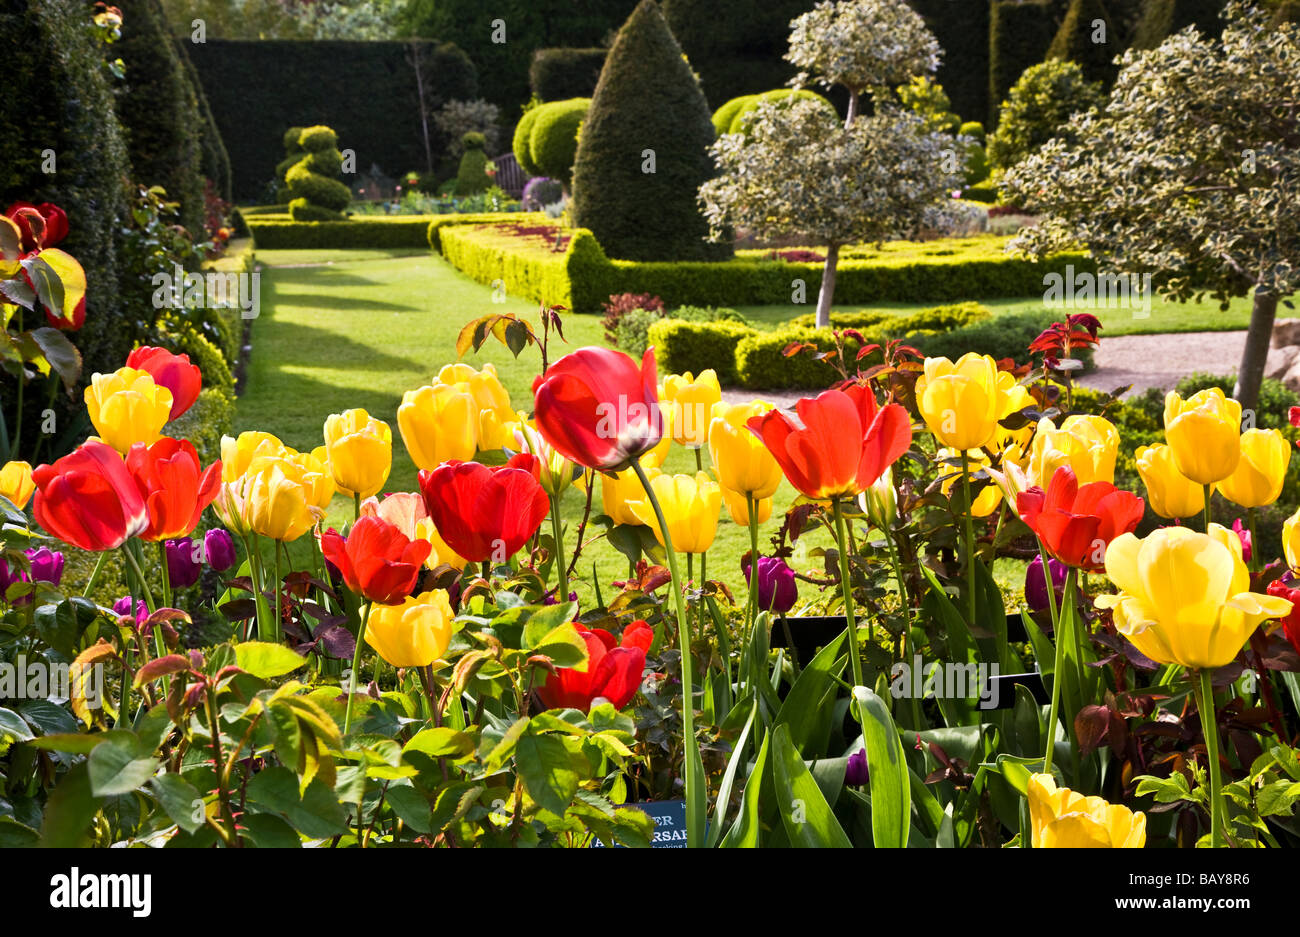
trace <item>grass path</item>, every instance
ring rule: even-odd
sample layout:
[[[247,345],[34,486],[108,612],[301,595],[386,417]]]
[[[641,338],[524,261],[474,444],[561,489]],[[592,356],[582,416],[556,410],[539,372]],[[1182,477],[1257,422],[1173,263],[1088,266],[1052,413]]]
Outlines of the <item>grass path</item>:
[[[237,405],[236,431],[265,429],[297,449],[309,450],[322,443],[322,424],[329,414],[360,406],[391,425],[394,434],[393,469],[384,491],[416,491],[416,472],[396,427],[396,410],[403,392],[429,382],[443,365],[455,360],[455,339],[464,323],[490,312],[511,312],[532,318],[537,310],[531,302],[513,298],[493,304],[491,290],[466,278],[439,257],[421,251],[259,251],[264,297],[261,316],[254,322],[246,388]],[[528,348],[516,361],[504,347],[493,342],[465,359],[478,368],[489,361],[495,365],[516,409],[531,410],[531,382],[541,366],[538,351]],[[709,555],[709,577],[724,580],[738,596],[745,589],[738,558],[748,549],[748,531],[732,523],[724,507],[715,544]],[[626,560],[604,541],[589,545],[580,564],[578,590],[584,602],[594,597],[589,585],[593,560],[603,589],[627,573]],[[552,347],[552,360],[571,348],[604,342],[598,316],[570,316],[565,323],[566,346]],[[570,489],[564,500],[565,540],[570,549],[583,511],[582,492]],[[665,469],[674,472],[695,472],[694,453],[675,446]],[[327,522],[337,527],[351,519],[351,503],[336,495]],[[779,517],[798,494],[784,482],[777,494],[774,517]],[[999,577],[1010,583],[1023,574],[1016,563],[999,565]],[[769,520],[760,533],[760,549],[766,550],[777,523]],[[829,545],[829,539],[815,535],[805,538],[808,548]],[[307,554],[304,540],[296,545],[295,556]],[[803,596],[812,597],[811,586],[802,586]],[[600,513],[598,492],[593,513]]]

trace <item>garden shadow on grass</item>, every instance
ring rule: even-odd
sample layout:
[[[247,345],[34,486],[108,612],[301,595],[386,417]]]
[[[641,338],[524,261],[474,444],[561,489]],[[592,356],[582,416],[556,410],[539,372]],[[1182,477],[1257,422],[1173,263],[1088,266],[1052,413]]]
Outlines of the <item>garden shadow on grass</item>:
[[[417,312],[422,311],[407,304],[371,299],[362,299],[338,293],[313,292],[309,293],[287,293],[277,290],[272,295],[276,303],[308,309],[319,308],[360,311],[383,311],[388,310]]]
[[[350,370],[373,370],[381,372],[411,371],[416,374],[424,373],[427,368],[425,362],[389,354],[363,342],[331,330],[271,318],[256,332],[252,355],[255,362],[266,363],[262,356],[273,348],[274,362],[279,365],[297,365],[320,366],[327,361],[330,368]]]

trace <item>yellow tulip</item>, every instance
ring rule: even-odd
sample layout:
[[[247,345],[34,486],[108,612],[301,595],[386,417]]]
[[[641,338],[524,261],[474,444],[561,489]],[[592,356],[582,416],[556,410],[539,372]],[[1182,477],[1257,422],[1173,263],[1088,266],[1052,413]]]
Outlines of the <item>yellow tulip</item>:
[[[406,391],[397,411],[399,431],[406,448],[417,468],[430,471],[447,460],[468,461],[473,459],[477,448],[477,417],[474,400],[463,386],[438,384]]]
[[[319,513],[313,509],[308,500],[310,486],[303,468],[288,458],[267,458],[258,461],[243,478],[240,493],[244,502],[242,513],[251,532],[272,539],[287,542],[295,540],[313,526]]]
[[[446,653],[454,630],[453,615],[446,590],[438,589],[407,597],[400,605],[373,604],[366,626],[365,640],[385,661],[396,667],[425,667]]]
[[[22,461],[9,461],[0,468],[0,495],[6,498],[20,510],[25,508],[34,491],[33,470],[29,463]]]
[[[441,565],[449,565],[458,570],[463,570],[467,564],[467,560],[459,555],[447,545],[430,517],[425,517],[416,522],[415,536],[431,543],[433,548],[425,562],[427,568],[434,569]]]
[[[722,498],[734,523],[747,528],[749,524],[748,496],[732,490],[725,487],[721,487]],[[756,517],[759,524],[766,522],[771,516],[774,498],[762,498],[756,500]]]
[[[511,403],[509,394],[501,383],[494,365],[487,362],[480,371],[465,363],[446,364],[439,372],[434,385],[457,387],[472,398],[477,448],[484,451],[496,449],[509,444],[510,437],[504,434],[504,426],[517,418]]]
[[[998,485],[991,483],[985,485],[974,498],[971,510],[972,517],[986,517],[996,510],[1002,499],[1002,492]],[[941,488],[943,495],[950,498],[954,487],[960,482],[961,476],[960,464],[941,464],[938,469],[942,479]],[[969,463],[972,474],[991,465],[989,457],[981,450],[973,450],[968,453]],[[940,462],[956,460],[960,463],[960,455],[957,451],[945,448],[938,451],[936,457]]]
[[[1032,484],[1046,488],[1058,468],[1068,466],[1073,469],[1080,485],[1101,481],[1113,483],[1115,463],[1120,440],[1118,432],[1112,423],[1102,417],[1089,415],[1073,415],[1066,418],[1058,429],[1051,419],[1043,418],[1038,423],[1030,449],[1029,474]]]
[[[245,474],[254,461],[263,457],[285,457],[289,451],[278,437],[266,432],[256,431],[245,431],[237,437],[223,436],[221,443],[222,477],[223,482],[233,482]]]
[[[958,451],[978,449],[993,443],[999,428],[998,423],[1009,403],[1005,381],[999,378],[996,362],[990,356],[967,353],[955,363],[946,358],[925,358],[923,374],[917,380],[915,395],[919,410],[929,429],[944,446]]]
[[[159,439],[163,426],[169,421],[173,398],[170,389],[156,384],[148,372],[124,366],[111,374],[94,374],[83,395],[92,424],[102,440],[124,456],[135,442],[151,444]]]
[[[327,510],[336,491],[336,486],[329,468],[328,459],[324,445],[316,448],[310,453],[302,453],[290,449],[287,453],[288,458],[303,470],[302,480],[305,487],[308,504],[314,506],[322,512]]]
[[[1099,797],[1082,795],[1067,788],[1057,788],[1053,775],[1038,773],[1030,776],[1027,786],[1033,848],[1141,848],[1145,845],[1146,823],[1145,813],[1132,811],[1122,805],[1113,805]]]
[[[1279,430],[1267,430],[1251,428],[1240,436],[1240,459],[1234,472],[1218,484],[1218,491],[1231,501],[1245,508],[1257,508],[1273,503],[1280,496],[1285,476],[1291,457],[1291,446]]]
[[[1175,390],[1168,393],[1165,400],[1164,425],[1166,438],[1180,472],[1194,483],[1205,485],[1220,482],[1232,475],[1240,460],[1241,407],[1239,402],[1226,397],[1220,388],[1212,387],[1199,391],[1185,402]]]
[[[756,400],[745,404],[728,405],[719,403],[713,407],[713,416],[708,428],[708,444],[710,456],[721,487],[742,496],[749,494],[760,500],[771,498],[781,483],[783,476],[780,466],[762,441],[747,426],[748,420],[774,409],[771,404]]]
[[[626,469],[613,476],[602,474],[600,478],[602,505],[603,512],[612,518],[615,524],[640,525],[644,523],[631,508],[629,502],[644,499],[645,491],[633,469]],[[660,474],[659,469],[646,469],[647,476],[651,481]]]
[[[1191,669],[1218,668],[1231,662],[1257,627],[1265,620],[1286,616],[1292,604],[1283,598],[1249,592],[1250,576],[1242,557],[1242,544],[1233,532],[1213,522],[1207,535],[1182,527],[1159,528],[1141,540],[1129,532],[1113,540],[1105,552],[1105,572],[1120,590],[1119,595],[1102,595],[1095,600],[1098,607],[1113,609],[1115,626],[1145,655],[1159,663],[1175,663]]]
[[[1172,452],[1167,445],[1159,444],[1139,448],[1136,453],[1136,462],[1139,474],[1144,484],[1148,502],[1155,513],[1164,518],[1185,518],[1201,515],[1204,509],[1204,487],[1189,480],[1178,471]]]
[[[1016,383],[1014,373],[999,370],[998,377],[999,392],[1002,397],[999,419],[1004,419],[1012,414],[1038,405],[1026,387]],[[1035,430],[1033,422],[1026,422],[1024,426],[1014,430],[999,425],[992,448],[1003,454],[1010,449],[1025,450],[1029,445]]]
[[[651,479],[651,486],[663,512],[675,550],[688,553],[705,553],[715,538],[722,497],[721,488],[702,471],[694,475],[658,475]],[[628,506],[639,519],[653,530],[660,544],[664,546],[664,538],[651,504],[643,495],[642,499],[629,501]]]
[[[672,412],[673,439],[678,443],[691,448],[700,448],[708,441],[714,405],[721,402],[721,391],[715,371],[708,368],[696,377],[689,372],[682,375],[669,375],[664,380],[661,395],[661,408]]]
[[[1300,509],[1283,522],[1282,537],[1284,554],[1289,568],[1293,571],[1300,572]]]
[[[392,443],[391,430],[387,423],[373,418],[363,409],[352,409],[327,417],[324,426],[325,450],[333,480],[340,492],[346,496],[366,498],[376,494],[387,480],[391,467]]]

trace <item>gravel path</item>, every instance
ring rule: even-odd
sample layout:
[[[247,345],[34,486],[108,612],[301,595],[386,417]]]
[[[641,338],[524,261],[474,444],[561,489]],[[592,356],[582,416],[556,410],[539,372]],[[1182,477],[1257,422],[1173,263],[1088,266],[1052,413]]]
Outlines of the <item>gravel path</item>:
[[[1079,380],[1080,385],[1107,392],[1132,384],[1132,388],[1125,397],[1154,386],[1164,390],[1172,389],[1183,376],[1199,371],[1220,374],[1235,374],[1245,345],[1246,330],[1234,331],[1177,333],[1104,337],[1096,355],[1096,368]],[[757,398],[767,400],[782,408],[788,408],[801,397],[815,395],[811,392],[784,390],[755,392],[741,389],[725,389],[722,394],[724,402],[731,403],[745,402]]]

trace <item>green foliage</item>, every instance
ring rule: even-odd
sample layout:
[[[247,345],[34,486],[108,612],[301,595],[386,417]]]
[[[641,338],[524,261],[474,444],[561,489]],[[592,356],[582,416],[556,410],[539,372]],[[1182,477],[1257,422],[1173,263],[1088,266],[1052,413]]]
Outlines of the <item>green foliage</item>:
[[[125,0],[119,6],[123,12],[122,39],[112,47],[122,59],[126,70],[125,91],[118,99],[118,113],[126,134],[133,181],[149,186],[160,185],[180,204],[180,223],[196,236],[202,234],[204,217],[202,131],[204,123],[197,96],[169,34],[166,19],[158,0]]]
[[[904,315],[867,311],[831,314],[831,325],[833,329],[851,328],[861,330],[871,330],[870,341],[901,337],[923,331],[939,332],[964,328],[992,318],[992,312],[986,307],[974,301],[952,305],[935,307]],[[815,326],[815,314],[808,314],[791,320],[789,327],[803,328]]]
[[[989,204],[997,203],[999,196],[999,191],[997,187],[986,182],[967,186],[962,191],[962,199]]]
[[[987,153],[989,164],[996,170],[1008,169],[1036,151],[1050,139],[1061,134],[1071,114],[1103,106],[1106,98],[1100,83],[1087,81],[1080,66],[1073,62],[1051,60],[1028,68],[1010,91],[1007,100],[1003,103],[997,128],[988,138]]]
[[[557,253],[544,246],[515,246],[529,243],[511,235],[492,231],[490,226],[454,224],[431,229],[430,240],[437,239],[437,247],[451,264],[479,283],[490,284],[501,281],[507,295],[526,297],[535,301],[574,307],[567,267],[574,250],[574,238],[565,253]]]
[[[586,116],[590,103],[589,98],[574,98],[541,105],[530,112],[536,115],[532,123],[529,135],[529,163],[538,170],[534,174],[559,180],[567,189],[572,179],[573,167],[578,145],[579,128]]]
[[[1043,61],[1056,32],[1056,15],[1061,5],[1061,0],[992,0],[990,11],[989,44],[990,55],[988,75],[989,84],[988,113],[991,127],[997,125],[1001,103],[1026,69]]]
[[[491,162],[483,149],[485,142],[483,134],[470,131],[461,138],[464,152],[461,158],[456,180],[455,194],[464,196],[484,191],[493,183],[486,171]]]
[[[346,221],[323,221],[309,225],[285,219],[279,215],[267,220],[253,214],[246,219],[248,227],[259,249],[332,249],[365,248],[379,249],[418,248],[428,245],[429,219],[417,216],[393,216],[353,217]]]
[[[908,84],[900,85],[896,90],[902,104],[920,115],[926,122],[926,129],[956,135],[961,124],[960,117],[951,111],[951,101],[941,85],[926,76],[914,76]]]
[[[751,94],[736,97],[727,101],[716,109],[711,118],[716,136],[728,133],[736,116],[743,107],[750,102],[757,100],[758,95]]]
[[[731,248],[705,242],[708,228],[695,199],[698,186],[714,173],[708,150],[714,136],[705,97],[682,52],[653,0],[643,0],[621,29],[608,56],[582,130],[573,175],[573,217],[576,225],[591,230],[609,256],[642,261],[697,260],[728,257]]]
[[[512,153],[523,171],[530,176],[536,176],[542,174],[536,165],[532,162],[530,144],[531,131],[537,119],[541,104],[527,110],[516,125],[512,139]]]
[[[95,371],[111,371],[120,366],[137,335],[120,320],[125,306],[120,292],[117,233],[127,223],[130,168],[123,132],[115,114],[113,91],[103,55],[87,27],[91,8],[77,0],[6,3],[0,10],[0,49],[6,50],[4,91],[0,100],[0,198],[6,207],[11,201],[52,202],[66,210],[70,234],[59,247],[78,259],[87,276],[86,323],[73,338],[84,359],[83,382]],[[71,399],[59,395],[55,407],[59,426],[72,426],[85,412],[79,393]],[[57,161],[54,173],[44,173],[42,165],[51,151]],[[3,393],[7,402],[13,390],[7,377]],[[32,406],[39,410],[41,398],[31,395]]]
[[[179,315],[168,314],[159,324],[158,344],[177,354],[188,354],[191,362],[198,366],[203,376],[203,386],[218,389],[233,398],[234,384],[230,366],[221,350],[191,324]]]
[[[203,44],[187,44],[187,51],[202,81],[210,108],[230,156],[233,196],[240,201],[264,200],[270,177],[268,169],[283,157],[282,129],[305,119],[330,125],[356,154],[356,168],[363,173],[376,163],[391,176],[427,163],[420,125],[415,72],[409,42],[325,40],[310,41],[209,39]],[[427,107],[431,113],[448,100],[469,100],[478,96],[476,71],[462,51],[449,43],[418,42]]]
[[[303,152],[285,175],[286,188],[290,199],[290,213],[295,221],[336,221],[342,219],[341,213],[351,201],[351,192],[338,178],[342,159],[337,143],[337,134],[328,127],[318,125],[304,128],[299,135],[297,144]]]
[[[741,102],[725,132],[732,133],[742,133],[747,118],[757,111],[760,104],[767,101],[782,102],[797,100],[810,100],[822,103],[828,116],[839,120],[834,108],[824,96],[808,89],[775,89],[758,94],[746,96],[737,100]]]
[[[648,344],[654,347],[656,360],[661,373],[697,373],[710,367],[716,371],[720,383],[728,387],[738,383],[737,363],[737,348],[744,339],[760,334],[753,328],[742,323],[729,321],[695,322],[670,317],[658,320],[649,325],[647,336]]]
[[[178,41],[175,45],[178,58],[191,88],[196,96],[201,124],[199,128],[201,153],[201,169],[203,176],[212,181],[220,198],[229,203],[232,199],[232,173],[228,151],[214,117],[200,78],[186,49],[187,43]]]
[[[970,138],[970,142],[965,146],[965,157],[963,164],[966,186],[963,188],[968,189],[986,179],[989,174],[989,167],[985,148],[986,136],[983,125],[978,122],[968,122],[961,125],[958,132],[960,136]]]
[[[1122,52],[1119,24],[1112,18],[1101,0],[1072,0],[1048,51],[1048,58],[1071,61],[1081,66],[1084,74],[1090,80],[1100,81],[1107,86],[1113,81],[1118,69],[1111,61]],[[1096,38],[1104,38],[1104,42],[1096,42]]]
[[[218,386],[213,386],[208,380],[208,371],[204,370],[205,385],[192,407],[168,425],[166,432],[174,437],[187,439],[194,445],[202,465],[208,465],[221,458],[221,437],[234,434],[235,404],[233,394]],[[190,353],[190,348],[179,344],[174,351]],[[191,362],[195,358],[191,352]]]
[[[944,87],[951,99],[951,108],[965,120],[988,120],[990,112],[988,73],[990,52],[990,2],[954,2],[950,0],[910,0],[910,4],[920,15],[945,52],[934,79]]]
[[[539,49],[534,53],[529,69],[529,82],[532,93],[543,102],[551,102],[574,98],[589,98],[597,84],[608,50],[603,47],[591,48],[561,48]]]

